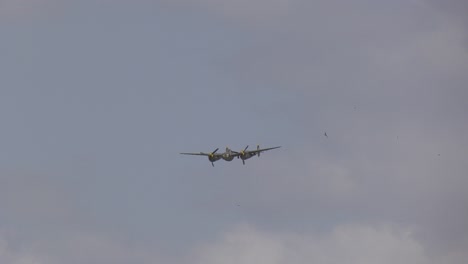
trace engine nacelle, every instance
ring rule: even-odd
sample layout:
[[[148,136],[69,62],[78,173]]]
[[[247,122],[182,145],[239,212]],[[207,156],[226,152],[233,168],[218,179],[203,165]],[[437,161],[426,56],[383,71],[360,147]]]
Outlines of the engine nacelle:
[[[209,161],[212,162],[218,161],[218,160],[222,158],[219,156],[208,156]]]

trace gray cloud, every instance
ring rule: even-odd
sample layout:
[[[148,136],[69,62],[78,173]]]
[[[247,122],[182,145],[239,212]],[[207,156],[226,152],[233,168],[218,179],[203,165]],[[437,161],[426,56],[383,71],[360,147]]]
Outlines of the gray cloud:
[[[5,264],[39,264],[44,263],[39,260],[39,259],[27,252],[19,252],[12,249],[7,240],[1,235],[0,236],[0,261]]]
[[[239,23],[247,25],[256,24],[269,25],[269,23],[276,23],[277,19],[289,15],[297,1],[285,0],[257,0],[249,1],[243,0],[237,1],[223,0],[219,1],[215,0],[200,0],[192,1],[182,0],[170,1],[164,0],[168,5],[183,8],[189,7],[198,11],[207,13],[212,16],[230,20]]]
[[[122,0],[101,12],[88,2],[79,2],[69,18],[55,18],[58,24],[10,25],[1,49],[9,51],[0,63],[5,75],[0,107],[3,123],[0,180],[0,228],[9,235],[0,236],[0,259],[7,263],[84,263],[152,263],[160,261],[179,263],[234,261],[238,263],[303,263],[309,260],[358,263],[394,261],[405,263],[461,263],[468,259],[464,250],[468,244],[466,179],[468,153],[467,90],[468,55],[466,49],[466,28],[455,4],[420,1],[373,2],[363,1],[198,1],[138,2],[127,6]],[[213,169],[206,159],[178,157],[180,151],[206,151],[226,144],[236,149],[256,143],[284,146],[241,165],[240,161],[220,162]]]
[[[400,263],[438,263],[429,261],[421,245],[413,239],[410,233],[390,227],[338,226],[330,233],[319,235],[303,234],[299,235],[283,234],[272,234],[260,232],[253,228],[244,226],[231,231],[226,232],[220,240],[199,249],[199,263],[218,263],[222,261],[228,263],[302,263],[307,262],[346,263],[392,263],[396,260]]]
[[[44,17],[50,16],[56,14],[61,7],[61,3],[55,0],[38,0],[34,1],[30,0],[2,0],[0,3],[0,15],[2,20],[8,19],[9,20],[30,20],[31,18]]]
[[[460,186],[466,185],[466,167],[462,157],[467,155],[467,124],[465,119],[467,91],[464,87],[467,80],[468,60],[464,37],[466,28],[455,19],[423,2],[392,3],[375,5],[362,1],[347,5],[316,2],[302,5],[303,9],[281,21],[285,23],[276,27],[252,28],[252,37],[248,45],[230,62],[232,72],[236,77],[262,84],[258,94],[296,94],[297,104],[282,110],[277,102],[251,108],[264,118],[277,116],[277,121],[288,120],[292,130],[305,130],[300,152],[276,159],[257,172],[260,176],[267,173],[269,179],[255,187],[249,199],[256,199],[265,210],[260,214],[277,216],[290,227],[299,224],[298,215],[313,218],[317,211],[306,213],[310,207],[334,216],[343,212],[341,221],[392,221],[416,227],[416,236],[435,251],[465,248],[468,235],[465,231],[468,220],[463,204],[468,200]],[[325,130],[331,136],[326,143],[317,139]]]
[[[6,264],[34,264],[51,263],[51,264],[68,262],[69,263],[140,263],[161,263],[159,262],[169,263],[164,259],[159,257],[158,253],[153,250],[146,248],[136,248],[127,243],[96,234],[88,234],[82,232],[67,236],[60,240],[40,240],[35,243],[29,244],[27,249],[22,249],[14,250],[8,243],[7,239],[0,238],[0,260]]]

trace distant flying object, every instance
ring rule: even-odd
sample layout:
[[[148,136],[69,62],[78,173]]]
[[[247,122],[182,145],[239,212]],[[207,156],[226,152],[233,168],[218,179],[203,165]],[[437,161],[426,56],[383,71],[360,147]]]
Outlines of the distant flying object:
[[[326,132],[325,131],[324,136],[328,138],[328,136]]]
[[[213,167],[214,167],[214,162],[219,160],[222,159],[226,161],[232,161],[238,154],[227,147],[226,146],[226,151],[223,153],[215,153],[220,149],[218,148],[213,151],[214,152],[208,153],[202,153],[204,152],[196,153],[181,153],[179,154],[188,155],[192,155],[207,156]]]
[[[237,157],[242,159],[243,164],[245,165],[245,160],[246,160],[256,155],[259,157],[261,152],[279,148],[282,146],[279,146],[270,148],[260,149],[259,145],[257,145],[257,149],[255,150],[247,150],[248,146],[248,144],[245,149],[239,152],[234,152],[237,156]]]

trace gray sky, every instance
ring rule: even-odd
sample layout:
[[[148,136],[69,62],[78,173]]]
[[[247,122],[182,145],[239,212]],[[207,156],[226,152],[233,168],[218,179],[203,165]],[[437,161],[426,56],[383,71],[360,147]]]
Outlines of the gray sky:
[[[367,1],[243,0],[138,0],[134,1],[84,0],[0,0],[0,262],[5,264],[114,263],[246,263],[468,263],[468,159],[468,5],[462,0]],[[227,146],[237,150],[258,144],[265,147],[281,145],[281,149],[245,161],[217,162],[213,169],[206,158],[182,156],[178,152],[206,152]]]

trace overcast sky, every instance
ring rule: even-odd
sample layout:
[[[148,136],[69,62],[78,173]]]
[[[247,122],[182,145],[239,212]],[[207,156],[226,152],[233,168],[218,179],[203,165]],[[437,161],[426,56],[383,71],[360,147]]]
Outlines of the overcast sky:
[[[0,0],[0,264],[131,263],[209,264],[226,263],[254,264],[344,263],[357,264],[392,263],[451,264],[468,263],[468,12],[467,0],[328,1],[292,0]],[[262,147],[283,146],[246,161],[216,162],[214,169],[205,157],[183,156],[178,152],[208,152],[228,146],[236,150],[258,144]]]

